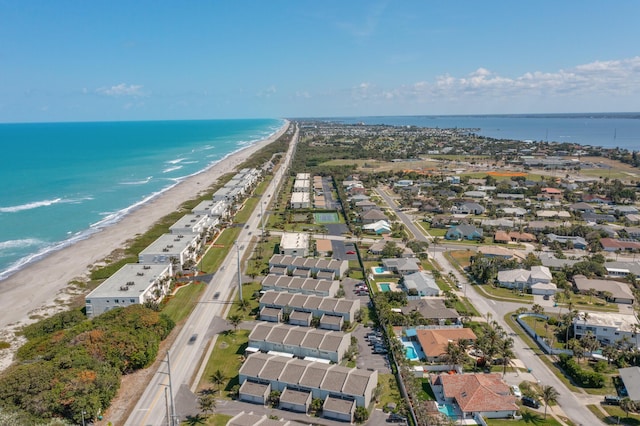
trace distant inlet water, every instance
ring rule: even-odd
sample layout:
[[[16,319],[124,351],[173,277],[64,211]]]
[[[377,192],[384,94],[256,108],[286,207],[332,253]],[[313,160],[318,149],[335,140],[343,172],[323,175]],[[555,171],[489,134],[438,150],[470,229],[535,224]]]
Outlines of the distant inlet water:
[[[60,249],[120,220],[125,214],[186,178],[200,172],[234,152],[269,136],[275,132],[285,123],[282,119],[257,119],[253,120],[223,120],[132,122],[8,124],[0,124],[0,139],[4,153],[0,159],[0,280],[53,250]]]
[[[398,126],[412,126],[436,128],[463,128],[480,129],[477,133],[482,136],[503,139],[575,143],[582,145],[600,146],[608,148],[618,148],[640,151],[640,113],[595,113],[593,114],[544,114],[522,115],[462,115],[422,116],[392,116],[329,118],[325,119],[350,124],[382,124]]]

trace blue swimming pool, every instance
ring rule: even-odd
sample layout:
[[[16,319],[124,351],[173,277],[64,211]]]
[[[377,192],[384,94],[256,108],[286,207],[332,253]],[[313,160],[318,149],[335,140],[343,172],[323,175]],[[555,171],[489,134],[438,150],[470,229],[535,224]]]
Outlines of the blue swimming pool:
[[[454,418],[456,417],[456,413],[454,407],[450,404],[438,404],[438,410],[443,414],[450,418]]]
[[[410,346],[405,346],[405,350],[406,358],[410,360],[413,360],[418,359],[418,356],[416,351],[414,347]]]
[[[373,270],[375,274],[384,274],[388,272],[384,267],[374,267]]]
[[[390,284],[388,283],[380,283],[379,286],[381,291],[384,292],[390,292],[391,290]]]

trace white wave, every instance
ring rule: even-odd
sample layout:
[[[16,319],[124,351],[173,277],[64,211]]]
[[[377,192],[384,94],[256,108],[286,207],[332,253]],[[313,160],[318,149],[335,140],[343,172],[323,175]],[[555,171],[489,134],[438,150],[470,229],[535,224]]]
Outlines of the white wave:
[[[179,165],[180,166],[175,166],[164,169],[162,173],[168,173],[183,168],[183,166]]]
[[[45,200],[23,204],[21,205],[5,207],[0,207],[0,213],[12,213],[21,211],[34,209],[36,208],[48,206],[58,203],[62,202],[64,200],[61,198],[57,198],[50,200]]]
[[[46,243],[42,240],[31,238],[27,238],[25,239],[3,241],[0,242],[0,251],[8,250],[12,249],[21,248],[32,246],[40,246]]]
[[[153,176],[149,176],[145,179],[136,181],[130,181],[122,182],[119,184],[126,185],[140,185],[144,184],[149,183]]]
[[[179,159],[170,160],[166,161],[166,163],[171,164],[177,164],[182,162],[187,159],[185,158],[177,158]]]

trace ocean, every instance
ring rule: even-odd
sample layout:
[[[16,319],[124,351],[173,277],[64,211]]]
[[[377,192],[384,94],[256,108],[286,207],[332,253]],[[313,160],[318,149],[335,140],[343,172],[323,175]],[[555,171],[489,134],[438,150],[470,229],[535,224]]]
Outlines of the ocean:
[[[3,153],[0,160],[0,280],[50,252],[64,247],[116,222],[129,212],[187,177],[197,173],[245,146],[272,134],[283,125],[283,121],[275,119],[241,120],[14,124],[0,124],[0,138]],[[531,115],[350,117],[325,119],[339,122],[449,128],[479,128],[478,134],[489,137],[522,140],[569,142],[579,144],[640,150],[640,114],[567,114]]]
[[[410,116],[326,118],[329,120],[352,124],[358,123],[373,124],[384,124],[398,126],[413,126],[437,128],[466,128],[481,129],[476,133],[482,136],[503,139],[575,143],[582,145],[600,146],[610,148],[618,148],[640,151],[640,113],[594,113],[592,114],[544,114],[522,115],[474,115]]]
[[[53,251],[85,238],[103,228],[117,222],[126,214],[186,178],[202,171],[234,152],[273,134],[285,123],[281,119],[254,119],[250,120],[226,120],[76,123],[0,124],[0,138],[3,154],[0,158],[0,278],[4,279],[26,265]]]

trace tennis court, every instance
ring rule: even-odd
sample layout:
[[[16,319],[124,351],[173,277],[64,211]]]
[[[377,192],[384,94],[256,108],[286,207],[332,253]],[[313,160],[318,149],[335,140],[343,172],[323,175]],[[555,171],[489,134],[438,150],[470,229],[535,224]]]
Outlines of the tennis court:
[[[339,218],[337,213],[335,212],[324,212],[320,213],[314,213],[315,221],[317,223],[339,223]]]

